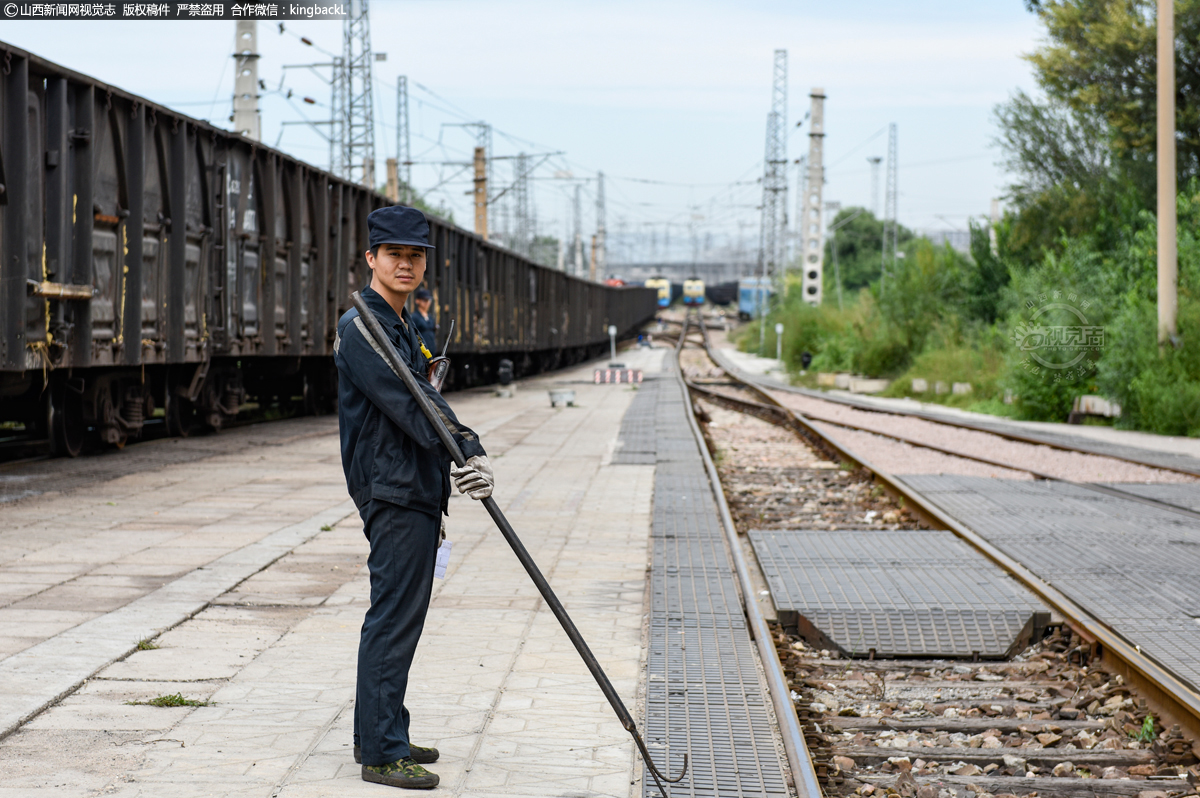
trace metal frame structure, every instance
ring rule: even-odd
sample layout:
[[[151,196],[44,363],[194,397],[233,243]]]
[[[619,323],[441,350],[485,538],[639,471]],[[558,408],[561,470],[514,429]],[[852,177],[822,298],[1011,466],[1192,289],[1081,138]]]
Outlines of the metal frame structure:
[[[412,188],[412,167],[411,142],[409,123],[408,92],[407,76],[402,75],[397,78],[397,158],[399,169],[398,177],[399,181],[399,200],[401,204],[410,205],[413,199]]]
[[[787,49],[776,49],[774,55],[771,110],[767,118],[764,164],[763,197],[759,265],[759,277],[773,282],[781,277],[786,238],[787,172],[787,156],[786,152],[787,134]],[[760,299],[760,346],[765,337],[766,298]]]
[[[341,80],[343,99],[340,143],[341,147],[340,176],[371,189],[375,189],[375,142],[373,118],[374,114],[369,12],[368,0],[349,0],[349,13],[343,26],[343,75]]]

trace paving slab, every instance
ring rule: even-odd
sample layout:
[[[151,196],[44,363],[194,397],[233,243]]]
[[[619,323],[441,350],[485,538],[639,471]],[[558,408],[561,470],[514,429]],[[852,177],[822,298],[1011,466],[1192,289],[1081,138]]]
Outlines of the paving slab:
[[[94,674],[85,686],[0,743],[0,772],[21,758],[16,787],[23,794],[153,796],[307,796],[392,794],[362,781],[350,751],[357,641],[370,590],[364,566],[367,549],[356,514],[291,545],[275,560],[208,600],[194,616],[156,638],[160,649],[134,652]],[[415,739],[440,748],[443,785],[432,795],[629,796],[640,794],[640,775],[631,741],[503,539],[478,504],[459,496],[452,498],[448,532],[455,545],[447,580],[438,580],[410,684]],[[478,390],[449,396],[461,417],[480,432],[496,467],[498,500],[560,595],[629,706],[638,706],[654,465],[622,466],[610,464],[622,415],[636,394],[625,385],[590,386],[591,367],[521,384],[509,400]],[[169,544],[106,564],[105,571],[131,574],[172,559]],[[130,706],[124,702],[177,692],[212,705],[178,708]],[[555,381],[577,382],[577,407],[551,409],[545,390]],[[55,774],[50,751],[77,746],[90,752],[69,774]],[[335,437],[322,440],[324,466],[341,478]],[[254,562],[253,552],[241,550],[226,561]],[[108,721],[112,735],[100,736],[95,727]],[[655,367],[663,352],[653,352],[644,367]],[[128,607],[95,618],[110,620]]]

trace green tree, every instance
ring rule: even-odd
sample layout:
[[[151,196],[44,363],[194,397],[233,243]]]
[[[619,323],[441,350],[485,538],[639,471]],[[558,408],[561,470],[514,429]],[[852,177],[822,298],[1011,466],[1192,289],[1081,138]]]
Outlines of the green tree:
[[[1118,158],[1153,162],[1156,137],[1156,0],[1043,0],[1036,9],[1046,29],[1046,43],[1028,56],[1043,90],[1051,99],[1065,104],[1083,119],[1095,115],[1109,127],[1108,141]],[[1200,0],[1175,0],[1175,46],[1177,157],[1181,184],[1200,173]]]
[[[880,275],[883,226],[883,222],[866,209],[857,207],[841,209],[829,223],[829,229],[836,231],[826,241],[825,268],[826,283],[825,290],[825,302],[837,302],[835,275],[840,271],[843,291],[854,293],[878,281]],[[903,247],[913,239],[912,231],[899,225],[898,236],[898,246]]]
[[[965,294],[964,307],[970,317],[987,324],[995,322],[1000,315],[1004,289],[1010,284],[1010,275],[1007,264],[1002,258],[997,246],[997,252],[993,253],[991,239],[987,227],[971,222],[970,226],[971,244],[971,263],[964,264],[965,280]]]

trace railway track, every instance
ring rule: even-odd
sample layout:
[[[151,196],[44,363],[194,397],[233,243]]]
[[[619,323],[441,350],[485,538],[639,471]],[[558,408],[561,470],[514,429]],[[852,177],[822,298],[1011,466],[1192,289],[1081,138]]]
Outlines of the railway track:
[[[822,529],[951,530],[1035,593],[1058,614],[1046,635],[1004,662],[894,659],[845,659],[775,625],[771,632],[777,655],[767,667],[783,671],[806,741],[812,770],[825,793],[934,798],[1008,796],[1183,796],[1196,794],[1200,769],[1192,736],[1200,717],[1200,702],[1191,687],[1024,567],[833,436],[829,428],[867,432],[971,462],[1024,473],[1024,479],[1061,480],[1032,466],[990,458],[837,418],[794,412],[761,386],[745,380],[714,352],[705,327],[692,324],[683,327],[675,349],[702,432],[717,462],[722,489],[719,499],[744,542],[747,530],[797,528],[819,517]],[[1191,509],[1100,486],[1079,485],[1181,516],[1197,517]]]

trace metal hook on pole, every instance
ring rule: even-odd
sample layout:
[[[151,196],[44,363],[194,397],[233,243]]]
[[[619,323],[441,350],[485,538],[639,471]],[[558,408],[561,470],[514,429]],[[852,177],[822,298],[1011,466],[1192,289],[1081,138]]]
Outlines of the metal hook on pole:
[[[654,763],[630,713],[567,612],[493,497],[482,499],[483,505],[509,544],[573,644],[624,727],[632,736],[646,765],[664,798],[668,795],[662,782],[677,783],[683,779],[688,770],[688,754],[684,754],[682,771],[674,779],[662,773]],[[351,298],[370,334],[392,369],[401,379],[436,432],[457,466],[464,466],[466,459],[429,398],[400,356],[375,315],[356,290]]]

